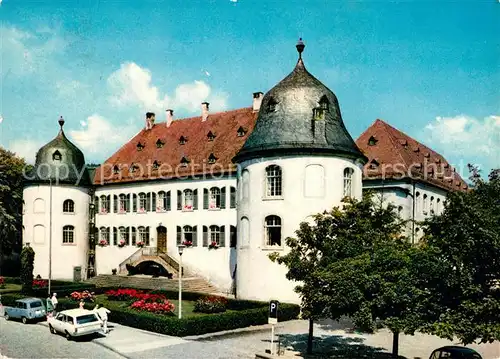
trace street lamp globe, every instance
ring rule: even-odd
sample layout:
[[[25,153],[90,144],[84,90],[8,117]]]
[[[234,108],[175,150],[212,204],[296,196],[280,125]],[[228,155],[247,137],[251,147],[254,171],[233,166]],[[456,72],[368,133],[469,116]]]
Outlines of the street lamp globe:
[[[179,255],[182,255],[183,253],[183,251],[185,247],[186,246],[181,244],[179,245],[178,246],[178,251]]]

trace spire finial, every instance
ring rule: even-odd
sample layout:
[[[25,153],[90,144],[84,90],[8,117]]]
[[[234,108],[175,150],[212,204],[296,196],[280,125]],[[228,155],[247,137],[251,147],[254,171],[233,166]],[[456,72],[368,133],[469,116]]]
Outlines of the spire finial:
[[[64,116],[60,116],[59,120],[58,121],[59,125],[60,125],[62,131],[63,124],[64,126],[65,121],[63,117]]]
[[[302,57],[302,52],[304,51],[305,45],[302,40],[302,38],[299,38],[299,40],[296,45],[297,50],[299,54],[299,59],[303,58]]]

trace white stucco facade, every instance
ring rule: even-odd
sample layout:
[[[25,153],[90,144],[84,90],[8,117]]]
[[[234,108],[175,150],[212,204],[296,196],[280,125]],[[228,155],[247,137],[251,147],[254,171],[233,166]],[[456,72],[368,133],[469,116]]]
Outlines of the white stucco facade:
[[[302,156],[304,157],[274,158],[246,161],[240,164],[238,188],[238,220],[237,281],[236,285],[238,298],[262,300],[278,299],[282,301],[299,303],[299,298],[293,289],[297,284],[286,279],[286,267],[272,262],[267,255],[274,252],[286,253],[285,238],[294,236],[300,224],[309,216],[332,208],[340,203],[345,194],[359,199],[362,194],[362,170],[350,160],[336,157]],[[282,193],[270,193],[268,170],[271,166],[277,166],[281,169]],[[270,232],[276,230],[267,228],[277,224],[269,216],[279,217],[280,244],[271,245],[270,241],[274,241]],[[344,179],[344,172],[347,168],[350,173],[349,185]],[[351,189],[343,190],[350,185]]]
[[[47,279],[49,275],[49,242],[52,241],[52,278],[73,280],[75,267],[81,267],[81,276],[83,280],[86,272],[89,243],[88,239],[89,217],[89,198],[88,189],[67,185],[52,185],[52,237],[50,233],[50,186],[45,184],[25,186],[23,193],[24,204],[23,213],[23,243],[28,243],[35,251],[34,276],[39,275]],[[68,211],[64,211],[64,201],[72,201],[73,207],[67,202],[66,207]]]
[[[235,248],[231,248],[231,230],[236,231],[236,177],[227,177],[222,179],[214,179],[159,181],[142,183],[124,184],[117,186],[106,186],[97,188],[95,197],[109,196],[112,200],[114,196],[129,195],[133,199],[135,193],[138,202],[140,193],[155,195],[157,207],[161,207],[159,203],[159,192],[170,193],[170,209],[162,209],[156,208],[142,213],[131,208],[129,212],[119,213],[114,213],[112,207],[110,213],[100,213],[96,215],[96,229],[110,228],[110,245],[96,248],[96,268],[97,274],[111,274],[112,269],[117,269],[120,264],[139,249],[130,240],[130,244],[120,247],[113,243],[113,228],[129,228],[129,234],[135,228],[144,227],[149,229],[149,247],[157,248],[158,227],[165,227],[167,235],[166,246],[166,254],[179,261],[177,226],[182,228],[182,241],[187,239],[184,232],[185,226],[196,227],[196,234],[189,237],[193,239],[193,246],[185,249],[182,260],[185,267],[191,273],[205,278],[222,290],[229,291],[231,287],[236,258]],[[225,192],[224,208],[204,209],[204,193],[215,188],[219,189],[221,195]],[[185,203],[181,203],[182,208],[178,209],[178,191],[182,192],[181,201],[184,201],[185,190],[197,191],[197,209],[188,209],[183,207]],[[205,226],[207,233],[207,237],[217,236],[219,241],[219,247],[211,250],[203,245],[203,230]],[[211,226],[218,226],[219,234],[212,233]],[[231,197],[231,187],[234,192],[232,202]],[[137,209],[141,208],[138,203]]]

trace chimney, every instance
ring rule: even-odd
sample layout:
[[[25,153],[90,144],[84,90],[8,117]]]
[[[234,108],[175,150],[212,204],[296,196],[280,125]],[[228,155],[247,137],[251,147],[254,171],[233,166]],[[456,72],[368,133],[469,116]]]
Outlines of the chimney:
[[[172,109],[168,109],[167,111],[166,109],[166,126],[169,127],[170,127],[173,121],[173,115],[174,111]]]
[[[263,93],[261,92],[257,92],[253,93],[253,110],[254,112],[258,112],[260,108],[262,101],[263,97]]]
[[[146,115],[146,130],[150,130],[154,126],[155,118],[155,114],[151,112],[147,112]]]
[[[206,121],[208,119],[209,109],[209,103],[207,102],[203,102],[202,105],[202,122]]]

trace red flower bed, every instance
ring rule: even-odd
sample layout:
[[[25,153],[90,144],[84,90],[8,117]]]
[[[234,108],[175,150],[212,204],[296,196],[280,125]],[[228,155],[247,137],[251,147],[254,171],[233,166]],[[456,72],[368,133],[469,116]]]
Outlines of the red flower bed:
[[[93,291],[92,293],[88,291],[79,292],[75,291],[70,294],[70,297],[72,300],[79,301],[83,299],[86,302],[94,302],[95,300],[95,294]]]
[[[194,312],[211,313],[220,313],[226,311],[227,303],[227,299],[223,297],[215,296],[208,296],[200,299],[196,301],[194,308]]]
[[[145,293],[145,292],[134,289],[119,289],[117,290],[110,290],[106,292],[108,300],[123,301],[131,300],[135,299],[138,300],[142,300],[146,302],[162,302],[166,299],[164,295],[156,294]]]
[[[166,299],[161,302],[148,302],[145,300],[138,300],[131,304],[130,308],[141,311],[145,311],[157,314],[169,315],[173,315],[175,306]]]
[[[35,288],[44,288],[48,286],[48,282],[47,280],[39,279],[34,279],[32,283],[32,287]]]

